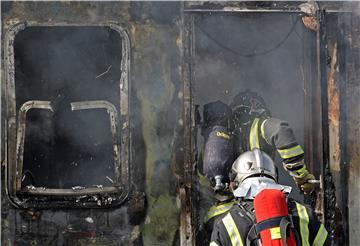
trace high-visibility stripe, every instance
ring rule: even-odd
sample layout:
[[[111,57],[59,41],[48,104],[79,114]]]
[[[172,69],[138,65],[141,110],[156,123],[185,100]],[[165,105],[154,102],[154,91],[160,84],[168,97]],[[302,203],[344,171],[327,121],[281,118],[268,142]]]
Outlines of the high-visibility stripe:
[[[252,124],[250,132],[250,148],[251,150],[256,149],[254,148],[260,149],[259,141],[258,130],[259,118],[255,118]]]
[[[291,148],[285,149],[279,149],[277,150],[283,160],[284,159],[291,158],[300,155],[304,153],[304,152],[300,145],[297,145]]]
[[[270,143],[266,140],[265,135],[264,125],[265,123],[268,119],[265,119],[262,123],[260,129],[261,129],[261,133],[263,140],[264,138],[266,142],[270,145],[272,144]]]
[[[209,210],[206,216],[205,221],[206,222],[212,218],[219,215],[224,213],[231,209],[234,203],[233,201],[231,202],[226,203],[216,206],[212,206]]]
[[[321,225],[316,236],[312,245],[315,246],[322,246],[324,244],[327,237],[328,233],[324,226],[321,223]]]
[[[308,172],[305,165],[303,167],[298,170],[292,172],[296,173],[298,178],[302,178],[303,177],[307,174],[308,174]]]
[[[305,206],[302,205],[296,202],[297,211],[299,216],[300,231],[302,243],[302,246],[309,246],[309,230],[308,226],[309,222],[309,217],[306,210]]]
[[[228,213],[222,220],[223,223],[226,229],[231,241],[232,246],[243,246],[243,245],[239,232],[235,223],[230,213]]]
[[[219,246],[216,242],[212,241],[212,243],[211,241],[209,246]]]

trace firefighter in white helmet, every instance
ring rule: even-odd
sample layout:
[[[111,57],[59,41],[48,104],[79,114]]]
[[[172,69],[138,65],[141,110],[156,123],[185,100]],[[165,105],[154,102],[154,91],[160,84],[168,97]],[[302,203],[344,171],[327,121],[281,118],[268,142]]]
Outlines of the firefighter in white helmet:
[[[306,167],[304,160],[304,151],[296,139],[292,129],[287,122],[272,117],[263,100],[257,93],[247,90],[236,95],[230,105],[230,106],[220,101],[212,102],[204,105],[203,115],[202,134],[204,137],[204,149],[202,165],[202,170],[205,176],[211,180],[215,193],[214,195],[216,202],[209,210],[205,219],[205,223],[204,227],[206,231],[211,228],[216,217],[227,211],[232,206],[232,194],[229,195],[228,185],[229,181],[227,175],[235,158],[246,151],[257,148],[265,152],[270,156],[274,157],[276,151],[282,160],[284,168],[293,178],[300,190],[306,195],[310,194],[314,189],[314,184],[307,181],[315,179],[314,175],[310,173]]]
[[[210,245],[215,246],[265,245],[269,246],[274,245],[330,245],[330,240],[328,234],[325,228],[318,220],[313,210],[308,206],[287,197],[292,188],[288,186],[281,185],[277,183],[277,170],[272,159],[266,153],[255,148],[251,151],[245,152],[236,159],[232,166],[230,174],[231,185],[235,200],[234,204],[230,210],[219,217],[215,222]]]

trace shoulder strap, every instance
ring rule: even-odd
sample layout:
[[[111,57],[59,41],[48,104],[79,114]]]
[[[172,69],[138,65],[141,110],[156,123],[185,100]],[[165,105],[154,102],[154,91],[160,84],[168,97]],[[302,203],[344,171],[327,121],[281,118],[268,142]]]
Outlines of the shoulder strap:
[[[246,246],[262,245],[259,243],[260,238],[258,233],[256,229],[256,220],[255,215],[253,211],[253,204],[252,202],[248,202],[242,201],[238,204],[237,209],[239,210],[244,214],[245,214],[252,224],[252,225],[246,237]]]
[[[290,222],[291,227],[293,231],[295,237],[296,245],[302,245],[301,239],[299,233],[299,232],[294,224],[293,215],[293,211],[292,209],[294,205],[293,204],[294,201],[290,199],[289,199],[288,203],[289,211],[289,215],[288,215]]]

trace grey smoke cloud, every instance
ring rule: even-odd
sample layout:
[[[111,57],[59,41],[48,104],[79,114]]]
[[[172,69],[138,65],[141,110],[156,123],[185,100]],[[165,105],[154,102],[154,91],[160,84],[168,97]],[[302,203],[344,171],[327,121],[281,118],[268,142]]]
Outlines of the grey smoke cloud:
[[[210,15],[202,15],[197,18],[195,24],[196,39],[195,44],[195,104],[203,105],[212,101],[221,100],[229,105],[236,94],[247,89],[257,92],[265,101],[271,112],[272,116],[288,121],[294,131],[299,142],[303,147],[304,135],[304,79],[302,73],[303,58],[302,41],[303,32],[307,31],[299,20],[297,14],[214,14]],[[278,159],[281,181],[287,184],[293,184],[291,178],[283,172]],[[201,137],[198,138],[200,148],[202,148],[203,141]]]

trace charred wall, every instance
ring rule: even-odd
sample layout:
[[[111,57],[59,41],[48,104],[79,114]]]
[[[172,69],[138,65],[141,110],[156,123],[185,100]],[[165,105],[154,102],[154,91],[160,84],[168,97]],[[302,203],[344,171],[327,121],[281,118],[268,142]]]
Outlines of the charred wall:
[[[6,33],[13,24],[24,22],[42,25],[46,24],[50,30],[59,24],[92,25],[115,23],[124,28],[130,38],[130,100],[131,147],[130,151],[131,173],[131,191],[125,204],[113,209],[66,209],[22,210],[14,208],[9,202],[5,193],[4,172],[5,159],[4,146],[5,135],[2,136],[2,245],[26,245],[30,244],[45,245],[84,245],[89,243],[103,245],[153,244],[169,245],[178,244],[179,210],[177,199],[177,182],[170,166],[179,165],[173,157],[175,129],[181,128],[182,96],[181,65],[180,7],[180,3],[109,2],[105,3],[97,2],[2,2],[2,33]],[[4,81],[2,79],[2,119],[5,115],[4,108],[6,104],[4,97],[5,89]],[[69,75],[66,81],[77,84],[76,78],[81,72],[73,70],[74,76]],[[41,43],[38,43],[38,60],[44,63],[44,68],[48,65],[41,53]],[[90,95],[85,90],[90,85],[85,83],[77,88],[85,97]],[[92,70],[84,73],[85,77],[101,68],[95,65]],[[52,72],[61,73],[61,66],[67,64],[59,64],[59,69]],[[57,38],[52,36],[55,47]],[[106,96],[110,101],[112,92]],[[67,52],[59,47],[58,52]],[[32,88],[31,83],[24,93]],[[95,37],[88,37],[90,43]],[[2,120],[2,134],[5,122]],[[70,37],[76,38],[78,33]],[[4,47],[4,37],[1,45]],[[116,53],[114,49],[110,53]]]
[[[359,198],[355,191],[359,189],[359,185],[358,178],[360,174],[359,169],[359,117],[359,67],[359,18],[358,3],[351,5],[354,11],[334,14],[330,14],[326,15],[327,49],[328,61],[327,65],[328,103],[329,145],[330,168],[334,184],[334,197],[336,201],[338,209],[329,212],[333,218],[335,223],[341,227],[334,226],[335,234],[343,239],[339,244],[348,245],[357,245],[359,242],[356,233],[358,229],[360,209]]]
[[[360,243],[358,234],[360,221],[360,203],[359,194],[360,184],[359,180],[360,174],[360,109],[359,105],[360,99],[360,31],[360,19],[359,15],[360,11],[359,5],[357,9],[358,12],[353,14],[351,20],[351,27],[347,36],[350,47],[347,51],[346,60],[346,66],[347,70],[346,75],[346,87],[343,96],[345,97],[346,105],[346,111],[345,125],[343,126],[346,130],[343,137],[345,138],[346,152],[344,158],[344,165],[342,168],[347,173],[343,179],[347,183],[348,191],[348,195],[345,202],[348,206],[347,215],[348,219],[349,245],[357,245]]]
[[[179,234],[180,218],[182,226],[191,228],[192,219],[189,215],[192,205],[184,192],[188,187],[178,190],[178,181],[187,176],[191,178],[194,142],[190,138],[191,131],[185,130],[189,141],[183,146],[184,126],[193,126],[190,108],[184,111],[183,105],[190,106],[192,102],[190,80],[183,74],[195,72],[192,61],[183,57],[191,55],[191,37],[183,37],[191,34],[191,26],[182,26],[183,10],[180,3],[154,2],[5,2],[1,2],[2,34],[6,33],[13,24],[29,21],[34,24],[45,24],[49,26],[62,24],[91,25],[115,23],[121,26],[127,32],[130,39],[130,81],[129,100],[131,132],[130,164],[131,193],[125,203],[117,208],[105,209],[17,209],[9,203],[5,190],[5,177],[6,153],[4,147],[7,136],[5,131],[6,115],[5,87],[4,50],[2,50],[1,110],[2,220],[2,245],[85,245],[90,244],[97,245],[179,245],[181,236],[186,242],[191,242],[192,238]],[[359,77],[360,65],[359,26],[358,3],[342,10],[342,5],[323,2],[320,6],[333,11],[346,10],[342,15],[328,15],[328,77],[330,164],[336,190],[336,196],[343,218],[344,233],[349,232],[349,245],[360,245],[358,236],[360,208],[358,191],[360,187],[359,181],[360,173],[360,121],[359,102],[360,98]],[[247,9],[264,11],[271,10],[298,11],[298,2],[254,2],[247,4],[243,2],[190,2],[185,4],[189,9],[223,11]],[[314,163],[315,172],[319,175],[322,164],[315,161],[321,157],[321,142],[315,142],[312,136],[318,136],[320,122],[311,122],[312,126],[305,129],[304,145],[314,152],[309,160]],[[317,82],[318,68],[305,61],[308,59],[316,59],[316,54],[312,53],[316,47],[308,42],[315,34],[307,29],[303,34],[304,66],[310,72],[304,77],[311,82],[308,89]],[[316,108],[314,112],[320,109],[320,98],[314,98],[315,105],[304,102],[306,108]],[[215,58],[228,56],[228,64],[236,69],[237,65],[232,63],[232,54],[223,53]],[[236,81],[236,72],[222,70],[223,75],[233,74]],[[180,206],[188,216],[179,218]],[[298,124],[295,131],[302,132],[302,124]],[[214,65],[212,58],[208,58],[208,64]],[[289,40],[298,40],[295,33]],[[189,10],[185,17],[193,18]],[[4,35],[2,35],[2,47],[4,47]],[[204,81],[210,76],[203,74]],[[188,172],[183,172],[185,163]],[[296,85],[301,89],[299,80]],[[204,51],[204,56],[211,56]],[[101,72],[104,68],[96,67]],[[37,52],[41,53],[41,46]]]

